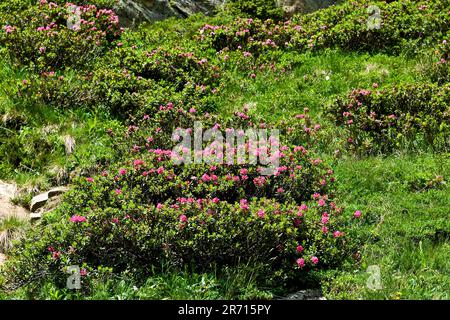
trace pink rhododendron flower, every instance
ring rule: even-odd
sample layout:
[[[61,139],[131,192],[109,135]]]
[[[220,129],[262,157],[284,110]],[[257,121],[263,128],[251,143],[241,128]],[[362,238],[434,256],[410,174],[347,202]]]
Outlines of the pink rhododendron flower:
[[[333,233],[333,237],[337,238],[343,235],[342,232],[338,231],[336,231]]]
[[[241,199],[240,202],[240,208],[243,210],[248,210],[249,208],[248,201],[245,199]]]
[[[323,214],[321,220],[321,221],[323,224],[327,224],[329,221],[329,216],[326,212],[324,213]]]
[[[73,215],[70,219],[71,222],[78,223],[85,222],[87,220],[86,217],[77,215]]]
[[[297,252],[301,253],[304,249],[302,246],[303,245],[298,245],[296,249]]]
[[[156,170],[157,174],[161,174],[164,173],[165,169],[162,167],[160,167]]]
[[[296,259],[298,260],[296,261],[299,268],[303,268],[305,265],[305,260],[302,258],[298,258],[300,259]]]
[[[311,260],[314,265],[317,265],[319,261],[319,260],[316,256],[312,256],[314,257],[311,257]]]

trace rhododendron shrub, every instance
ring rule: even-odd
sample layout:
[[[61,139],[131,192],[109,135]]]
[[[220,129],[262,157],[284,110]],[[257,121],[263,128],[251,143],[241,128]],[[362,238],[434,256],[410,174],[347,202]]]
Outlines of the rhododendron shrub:
[[[362,89],[354,90],[346,97],[338,98],[329,109],[330,115],[337,123],[345,129],[348,148],[368,153],[375,152],[391,152],[395,149],[404,149],[421,147],[447,150],[450,146],[449,136],[450,132],[450,85],[439,86],[435,84],[410,84],[389,87],[382,90],[368,90]]]
[[[439,83],[446,83],[450,82],[450,32],[448,32],[444,39],[440,42],[435,50],[435,57],[436,59],[434,67],[431,72],[434,79]]]
[[[64,286],[67,277],[64,271],[70,264],[84,266],[88,273],[100,267],[111,267],[115,273],[128,272],[138,277],[144,275],[151,269],[169,265],[176,268],[188,266],[194,270],[202,271],[245,263],[263,263],[271,276],[298,277],[312,269],[336,266],[345,256],[346,236],[342,229],[344,217],[339,208],[334,207],[330,201],[326,206],[320,206],[315,202],[299,205],[292,203],[282,204],[273,199],[254,199],[232,203],[208,198],[183,198],[167,201],[158,205],[148,204],[139,204],[128,198],[120,208],[97,205],[81,215],[71,216],[67,213],[73,210],[72,205],[78,201],[79,190],[71,192],[66,203],[57,211],[47,216],[47,225],[41,230],[29,234],[25,243],[15,249],[16,260],[9,262],[9,272],[10,285],[21,285],[32,279],[34,285],[49,279]],[[324,223],[322,219],[325,209],[330,218]],[[304,263],[298,264],[298,259],[303,259]],[[91,189],[94,194],[98,191]]]
[[[118,48],[105,58],[104,62],[94,71],[92,77],[93,103],[100,102],[110,111],[117,114],[134,113],[141,115],[147,112],[151,114],[157,110],[160,105],[175,101],[183,101],[184,105],[211,108],[209,99],[219,88],[220,71],[218,67],[204,58],[196,57],[193,53],[179,49],[164,50],[160,48],[150,51],[145,51],[133,46]],[[106,63],[109,67],[105,68]]]
[[[143,152],[150,148],[172,150],[181,140],[183,134],[188,132],[194,140],[194,131],[196,122],[202,125],[203,130],[216,129],[226,138],[227,133],[237,134],[241,131],[266,129],[269,134],[272,129],[278,129],[281,135],[280,140],[288,145],[298,145],[307,148],[315,147],[324,143],[325,135],[322,131],[321,125],[313,121],[309,114],[309,109],[305,107],[303,112],[274,123],[265,123],[258,114],[250,113],[248,107],[244,106],[241,111],[236,111],[232,117],[225,117],[207,113],[203,113],[192,107],[191,108],[181,103],[169,103],[159,106],[156,112],[137,116],[133,118],[125,132],[108,132],[118,151],[122,150],[123,154]],[[180,129],[180,138],[173,140],[173,133]],[[204,148],[212,142],[205,141]]]
[[[31,277],[54,277],[61,280],[65,277],[64,268],[74,264],[94,270],[100,266],[112,267],[115,272],[127,271],[138,275],[164,264],[176,267],[189,266],[195,270],[210,270],[216,267],[236,265],[240,263],[263,263],[274,274],[285,277],[298,276],[313,268],[325,268],[339,264],[347,255],[347,230],[350,217],[339,208],[332,199],[333,173],[324,163],[301,148],[286,150],[279,170],[272,176],[260,176],[257,166],[231,165],[171,165],[170,151],[156,150],[135,155],[127,162],[110,166],[98,175],[79,178],[66,196],[65,201],[55,212],[46,215],[44,229],[28,236],[26,241],[16,249],[10,268],[14,269],[12,282],[24,283]],[[304,259],[300,265],[297,259]]]
[[[279,49],[301,51],[336,47],[351,50],[398,52],[408,43],[417,44],[430,44],[441,38],[449,29],[450,16],[448,13],[449,1],[420,2],[414,1],[377,2],[361,0],[362,1],[349,1],[336,8],[332,7],[317,11],[311,14],[295,16],[290,20],[283,22],[276,23],[270,20],[264,21],[257,19],[239,19],[228,25],[205,25],[200,31],[200,38],[208,48],[213,47],[216,51],[227,50],[237,50],[250,52],[256,55]],[[368,14],[366,9],[371,5],[375,5],[381,9],[381,24],[379,29],[367,29]],[[399,24],[403,27],[398,29]]]
[[[101,54],[113,46],[123,31],[119,25],[118,16],[110,9],[99,9],[93,5],[87,5],[76,7],[70,3],[60,5],[44,0],[17,15],[13,15],[8,21],[6,25],[2,25],[0,41],[7,49],[12,60],[24,65],[30,65],[39,71],[50,72],[59,68],[84,66]]]
[[[166,104],[172,101],[180,101],[188,109],[195,105],[198,110],[213,108],[212,97],[220,88],[220,71],[218,67],[202,58],[198,58],[191,53],[179,49],[169,50],[157,49],[149,52],[140,50],[134,47],[117,47],[109,53],[105,55],[94,64],[92,69],[73,72],[50,71],[32,75],[24,83],[20,82],[9,90],[15,90],[10,95],[15,99],[20,99],[22,104],[26,100],[29,104],[40,103],[60,108],[68,106],[72,108],[79,107],[95,107],[106,111],[118,117],[126,118],[134,114],[141,116],[145,114],[152,114],[158,110],[160,105]]]

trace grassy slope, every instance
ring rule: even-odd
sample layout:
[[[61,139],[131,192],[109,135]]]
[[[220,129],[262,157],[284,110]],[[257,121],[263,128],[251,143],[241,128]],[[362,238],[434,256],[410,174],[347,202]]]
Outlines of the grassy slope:
[[[441,174],[447,180],[450,173],[450,157],[446,155],[422,154],[412,155],[400,154],[388,157],[350,158],[338,160],[335,168],[339,183],[339,197],[346,207],[355,210],[363,208],[364,221],[357,233],[367,243],[361,250],[361,260],[358,266],[347,266],[344,271],[331,271],[322,275],[325,294],[328,298],[385,299],[407,298],[412,299],[448,299],[450,290],[450,247],[449,242],[450,184],[435,190],[414,191],[410,185],[422,179],[430,180]],[[278,78],[270,74],[259,76],[254,82],[235,73],[221,98],[221,112],[226,114],[241,108],[243,104],[253,104],[253,111],[269,121],[302,112],[308,106],[321,124],[327,124],[321,113],[323,106],[331,102],[335,94],[344,94],[354,88],[369,88],[376,81],[380,86],[405,82],[427,81],[424,71],[427,57],[410,58],[401,56],[375,55],[329,51],[318,54],[303,54],[294,58],[299,62],[292,72]],[[365,286],[369,275],[365,271],[369,265],[379,265],[381,272],[382,290],[370,290]]]
[[[364,217],[357,235],[367,241],[361,252],[361,259],[358,265],[345,266],[343,270],[327,272],[321,275],[326,296],[330,298],[392,298],[449,299],[450,281],[448,219],[450,203],[450,186],[424,191],[415,191],[410,186],[411,182],[417,181],[421,178],[432,179],[436,175],[443,175],[447,180],[450,173],[450,161],[448,156],[427,154],[407,155],[400,154],[384,158],[373,157],[361,159],[343,158],[336,163],[335,168],[339,183],[339,198],[350,209],[362,209]],[[290,55],[285,58],[298,62],[293,70],[281,76],[270,74],[259,74],[255,81],[245,75],[230,71],[228,76],[230,80],[218,98],[219,112],[228,114],[249,103],[254,106],[252,110],[268,121],[272,121],[301,112],[304,107],[309,107],[319,123],[332,127],[321,114],[324,105],[329,104],[335,94],[342,94],[353,88],[371,86],[374,81],[382,85],[404,82],[425,81],[426,58],[413,58],[343,52],[331,50],[317,54]],[[126,281],[115,283],[110,288],[108,283],[99,286],[93,298],[192,298],[205,299],[226,298],[271,297],[271,288],[260,289],[254,285],[255,275],[246,270],[239,273],[241,278],[234,275],[226,277],[213,275],[177,275],[155,276],[137,291]],[[77,150],[74,157],[67,158],[63,151],[61,141],[57,139],[56,146],[47,162],[38,166],[40,170],[17,170],[1,178],[14,178],[22,184],[41,179],[43,185],[47,184],[46,172],[56,165],[72,167],[73,162],[87,166],[110,150],[103,143],[104,129],[119,124],[103,116],[89,113],[71,114],[59,114],[46,109],[36,112],[23,111],[31,119],[30,130],[38,132],[45,126],[56,124],[59,128],[55,134],[56,139],[68,133],[77,139]],[[177,24],[170,21],[153,25],[154,38],[146,41],[161,41],[160,35],[165,34],[165,42],[183,45],[180,35],[194,29],[188,25],[196,22],[199,26],[205,22],[189,19]],[[383,290],[371,291],[366,288],[366,267],[375,264],[381,267]],[[5,96],[0,95],[0,110],[5,114],[16,108]],[[7,64],[1,64],[0,81],[2,85],[13,75]],[[62,298],[61,293],[51,287],[43,289],[43,297]],[[25,74],[13,74],[20,80]],[[174,25],[168,32],[166,26]],[[232,279],[240,279],[239,284]]]

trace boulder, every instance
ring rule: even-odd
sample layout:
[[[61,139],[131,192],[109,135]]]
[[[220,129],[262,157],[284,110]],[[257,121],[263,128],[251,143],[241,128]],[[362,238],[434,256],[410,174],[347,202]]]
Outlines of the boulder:
[[[44,193],[38,195],[32,198],[31,202],[30,209],[31,212],[35,212],[39,209],[40,209],[49,204],[52,204],[52,207],[56,206],[57,203],[59,203],[60,197],[57,197],[60,195],[68,190],[66,187],[58,187],[50,190]],[[56,197],[59,198],[57,199],[53,199],[49,201],[50,198],[54,198]]]

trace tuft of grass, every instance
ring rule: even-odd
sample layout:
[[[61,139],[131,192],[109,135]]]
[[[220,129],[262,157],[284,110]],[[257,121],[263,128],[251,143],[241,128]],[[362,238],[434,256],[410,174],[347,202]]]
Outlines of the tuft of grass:
[[[14,215],[9,216],[3,217],[0,221],[0,253],[6,254],[13,246],[14,241],[18,240],[23,237],[25,233],[25,229],[29,222],[24,219]]]

